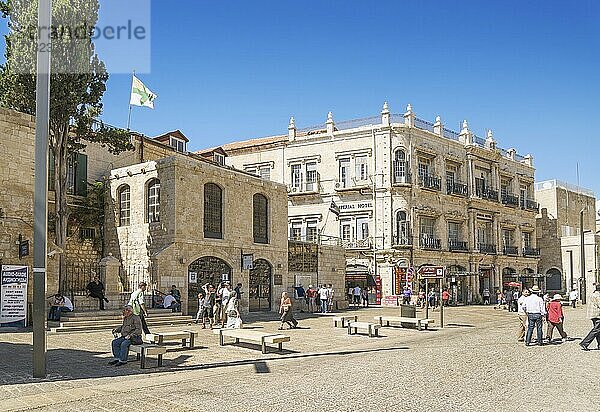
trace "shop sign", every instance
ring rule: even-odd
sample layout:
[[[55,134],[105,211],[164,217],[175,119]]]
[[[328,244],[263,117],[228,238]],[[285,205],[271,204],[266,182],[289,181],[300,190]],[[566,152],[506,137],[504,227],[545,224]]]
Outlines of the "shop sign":
[[[16,326],[19,324],[25,326],[27,315],[27,296],[28,274],[28,266],[2,265],[0,276],[0,284],[1,288],[0,295],[0,326]]]
[[[444,277],[444,267],[440,266],[424,266],[419,269],[419,274],[422,278],[435,279],[443,279]]]

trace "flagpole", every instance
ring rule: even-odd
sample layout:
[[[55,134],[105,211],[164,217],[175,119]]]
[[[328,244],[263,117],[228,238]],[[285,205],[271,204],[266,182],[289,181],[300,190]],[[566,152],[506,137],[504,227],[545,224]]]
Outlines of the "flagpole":
[[[127,130],[128,131],[130,130],[131,116],[132,111],[131,98],[131,91],[130,93],[130,100],[128,113]],[[133,78],[135,75],[135,70],[133,70],[132,75],[132,86],[133,84]]]

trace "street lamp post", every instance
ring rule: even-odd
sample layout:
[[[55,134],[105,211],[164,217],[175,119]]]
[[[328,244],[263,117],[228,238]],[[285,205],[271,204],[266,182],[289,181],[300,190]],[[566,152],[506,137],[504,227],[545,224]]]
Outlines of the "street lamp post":
[[[580,263],[581,283],[582,281],[581,290],[581,300],[582,304],[586,304],[586,281],[585,258],[585,243],[584,220],[584,210],[583,207],[580,211],[580,220],[579,224],[580,228]]]
[[[33,279],[33,376],[37,378],[46,378],[46,318],[45,313],[47,241],[47,189],[48,181],[47,174],[48,150],[49,116],[50,78],[50,54],[51,0],[39,0],[38,11],[37,65],[36,72],[36,118],[35,151],[34,216]]]

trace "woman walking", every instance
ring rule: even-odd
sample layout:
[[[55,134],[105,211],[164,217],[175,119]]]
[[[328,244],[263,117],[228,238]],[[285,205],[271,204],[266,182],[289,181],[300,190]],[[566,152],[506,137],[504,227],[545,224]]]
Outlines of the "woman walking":
[[[227,319],[226,328],[233,328],[237,329],[242,327],[242,322],[238,307],[238,302],[237,293],[234,291],[230,294],[226,308]]]
[[[298,323],[293,317],[292,302],[287,292],[283,292],[281,297],[279,313],[281,314],[281,326],[277,329],[282,330],[285,323],[287,323],[290,329],[297,327]]]
[[[548,342],[552,342],[552,336],[555,326],[564,342],[569,338],[563,328],[564,316],[562,309],[561,298],[561,294],[555,294],[552,299],[552,301],[548,305],[547,313],[548,311],[548,321],[547,336]]]

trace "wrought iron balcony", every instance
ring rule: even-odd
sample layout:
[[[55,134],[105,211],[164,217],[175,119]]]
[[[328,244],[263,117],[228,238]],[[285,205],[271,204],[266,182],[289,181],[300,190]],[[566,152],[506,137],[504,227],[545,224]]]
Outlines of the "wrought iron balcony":
[[[523,256],[528,257],[537,257],[540,255],[540,251],[536,248],[527,247],[523,248]]]
[[[539,204],[533,200],[527,199],[524,200],[524,202],[522,198],[521,205],[521,206],[523,209],[535,211],[537,212],[539,209]]]
[[[353,190],[357,191],[363,189],[368,188],[372,186],[372,182],[369,180],[363,180],[349,179],[343,180],[338,178],[335,183],[335,191],[351,191]]]
[[[504,205],[513,206],[519,206],[519,198],[516,196],[506,193],[508,194],[503,194],[501,197],[502,202]]]
[[[453,239],[449,239],[448,242],[449,251],[468,251],[468,245],[466,241],[460,241]]]
[[[423,174],[425,175],[419,175],[419,185],[424,188],[437,190],[441,190],[441,180],[440,178],[433,175],[427,174]]]
[[[447,195],[448,194],[467,196],[468,194],[468,187],[467,185],[454,180],[446,180]]]
[[[320,193],[321,187],[320,181],[313,182],[303,182],[299,184],[293,185],[288,185],[288,196],[302,195],[315,194]]]
[[[487,254],[496,254],[496,246],[493,244],[478,243],[478,249],[480,253]]]
[[[421,237],[419,242],[421,250],[422,249],[440,250],[441,248],[441,239],[439,239],[428,237]]]
[[[346,249],[371,249],[372,244],[371,239],[372,238],[366,238],[366,239],[344,240],[341,241],[341,246],[345,248]]]
[[[393,184],[409,184],[412,182],[411,175],[409,167],[409,163],[404,161],[393,161]]]
[[[514,256],[518,256],[518,248],[514,246],[504,246],[503,250],[503,254],[505,255]]]
[[[487,187],[476,186],[476,196],[477,196],[483,199],[486,199],[498,202],[498,191]]]
[[[407,234],[396,234],[393,238],[393,246],[411,246],[412,244],[412,236],[411,236]]]

